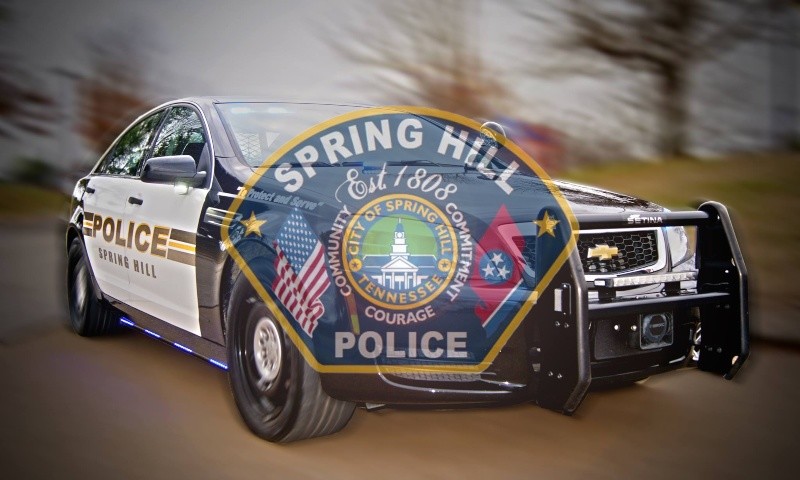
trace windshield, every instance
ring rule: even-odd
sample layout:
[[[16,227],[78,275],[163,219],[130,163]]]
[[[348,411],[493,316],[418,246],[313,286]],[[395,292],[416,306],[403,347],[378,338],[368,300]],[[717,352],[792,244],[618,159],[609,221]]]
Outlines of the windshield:
[[[234,138],[246,162],[253,167],[259,166],[273,153],[289,140],[311,127],[337,116],[359,108],[351,106],[308,104],[276,103],[222,103],[217,105],[220,112],[230,128]]]
[[[238,146],[245,161],[252,167],[259,167],[271,155],[292,139],[312,127],[346,113],[358,110],[365,107],[341,105],[255,102],[237,102],[235,103],[218,103],[217,107],[232,133],[232,139]],[[365,158],[344,159],[335,166],[361,166],[365,168],[417,166],[432,166],[451,169],[455,167],[465,169],[465,157],[469,157],[468,150],[474,146],[472,142],[476,137],[469,139],[458,155],[441,155],[437,153],[437,147],[444,132],[444,125],[428,117],[418,116],[416,120],[423,122],[427,137],[432,139],[423,149],[409,150],[399,148],[382,150],[382,155],[372,155]],[[492,156],[480,167],[492,170],[506,168],[501,159]],[[331,166],[333,164],[320,162],[316,167]],[[467,162],[466,167],[477,168],[477,166]]]

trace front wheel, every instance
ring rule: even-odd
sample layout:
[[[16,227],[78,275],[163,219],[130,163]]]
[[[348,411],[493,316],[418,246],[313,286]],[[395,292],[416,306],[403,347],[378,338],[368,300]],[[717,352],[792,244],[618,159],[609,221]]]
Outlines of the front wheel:
[[[238,409],[247,426],[257,435],[269,441],[283,443],[335,433],[345,426],[353,414],[355,404],[331,398],[323,391],[318,374],[304,359],[272,314],[244,276],[240,274],[234,285],[229,306],[227,348],[231,388]]]

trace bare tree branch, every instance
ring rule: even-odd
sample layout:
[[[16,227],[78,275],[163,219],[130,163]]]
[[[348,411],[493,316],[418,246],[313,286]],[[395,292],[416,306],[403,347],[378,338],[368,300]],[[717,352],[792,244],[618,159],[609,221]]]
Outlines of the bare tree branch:
[[[53,100],[38,83],[37,79],[20,67],[20,60],[15,54],[0,50],[0,137],[14,137],[23,132],[42,135],[49,133],[49,123],[54,119],[52,112]],[[13,21],[13,13],[6,5],[0,5],[0,23],[8,25]],[[10,42],[4,37],[0,48],[8,48]],[[1,34],[8,33],[4,30],[0,30]]]
[[[376,87],[382,90],[391,101],[432,106],[474,117],[487,117],[496,111],[498,103],[510,96],[508,90],[484,63],[471,35],[471,23],[477,3],[451,0],[429,1],[416,0],[381,4],[371,11],[365,13],[361,22],[346,25],[342,30],[329,32],[328,39],[344,57],[353,62],[368,67],[376,72]]]
[[[732,12],[731,17],[728,21],[711,22],[710,31],[704,35],[699,34],[695,46],[698,51],[698,59],[703,60],[711,60],[728,50],[732,48],[743,40],[761,36],[769,30],[769,20],[770,4],[776,0],[727,0],[721,6],[717,4],[717,9],[723,10],[736,6],[737,11]]]
[[[120,131],[136,117],[154,105],[149,92],[150,88],[144,75],[148,62],[147,54],[144,48],[137,40],[138,35],[133,32],[116,29],[103,32],[89,41],[87,45],[91,60],[91,74],[77,82],[80,112],[78,131],[95,152],[101,152],[110,144]]]
[[[658,148],[661,153],[672,156],[685,156],[687,149],[688,98],[690,90],[690,74],[697,65],[717,58],[743,40],[750,39],[762,31],[768,6],[773,0],[611,0],[602,2],[585,0],[560,0],[546,2],[552,12],[549,23],[539,7],[534,11],[526,5],[521,5],[520,10],[538,26],[548,31],[551,37],[550,47],[571,58],[565,63],[578,66],[564,70],[568,74],[570,69],[580,76],[582,65],[592,65],[598,60],[628,72],[645,74],[651,88],[658,93],[645,109],[654,111],[660,122]],[[544,65],[544,71],[550,74],[557,69]]]

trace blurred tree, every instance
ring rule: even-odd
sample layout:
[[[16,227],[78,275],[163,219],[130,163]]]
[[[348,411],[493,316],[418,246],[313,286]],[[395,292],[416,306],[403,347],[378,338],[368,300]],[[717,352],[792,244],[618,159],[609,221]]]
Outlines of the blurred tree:
[[[659,153],[672,157],[686,156],[688,148],[687,127],[689,117],[690,73],[698,64],[716,59],[739,43],[757,34],[768,13],[769,0],[614,0],[606,1],[576,0],[548,0],[544,9],[542,5],[533,8],[527,3],[520,7],[524,14],[535,21],[541,30],[552,34],[547,46],[556,50],[556,57],[550,49],[551,64],[539,64],[534,69],[552,75],[577,75],[594,76],[604,70],[597,61],[627,70],[631,79],[646,80],[655,94],[642,99],[642,103],[654,111],[658,119],[657,146]]]
[[[122,130],[137,117],[156,104],[144,74],[148,63],[148,45],[142,43],[142,36],[132,31],[121,28],[105,31],[88,42],[91,65],[90,75],[77,81],[80,117],[78,128],[79,132],[93,151],[99,153],[105,150]]]
[[[475,1],[442,0],[438,1],[411,0],[376,4],[375,11],[364,13],[368,18],[361,18],[358,25],[345,25],[345,32],[334,32],[330,39],[342,55],[353,62],[377,69],[380,73],[376,80],[378,88],[384,91],[389,100],[397,103],[430,106],[476,118],[489,117],[503,109],[497,105],[508,99],[509,92],[499,80],[495,70],[487,66],[481,57],[479,45],[475,45],[477,25],[471,24],[480,17],[478,10],[479,6]]]
[[[14,137],[23,132],[38,134],[48,134],[49,130],[46,124],[53,120],[52,108],[54,104],[52,98],[39,87],[31,76],[21,68],[19,60],[13,52],[8,51],[10,43],[6,38],[8,24],[13,21],[13,13],[7,5],[0,4],[0,37],[2,45],[0,49],[0,137]]]
[[[17,182],[27,184],[45,187],[49,187],[55,185],[58,173],[59,173],[55,166],[43,160],[33,157],[20,157],[15,163],[10,172],[10,179]]]

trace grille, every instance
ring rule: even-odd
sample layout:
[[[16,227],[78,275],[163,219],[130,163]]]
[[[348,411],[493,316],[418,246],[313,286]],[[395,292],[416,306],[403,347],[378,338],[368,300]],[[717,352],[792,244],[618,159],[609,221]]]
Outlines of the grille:
[[[583,234],[579,235],[578,247],[585,274],[596,274],[613,273],[628,270],[641,268],[655,264],[658,260],[657,237],[655,231],[604,232]],[[596,257],[588,257],[589,248],[594,248],[599,245],[605,245],[618,248],[618,253],[610,259],[602,260]]]
[[[614,273],[641,268],[656,264],[658,260],[657,235],[654,230],[646,231],[632,231],[585,233],[579,235],[578,245],[579,253],[585,274],[603,274]],[[523,236],[514,239],[528,265],[532,267],[535,265],[535,254],[536,236]],[[588,250],[599,245],[607,245],[618,249],[617,255],[607,260],[601,260],[595,257],[588,259]]]

